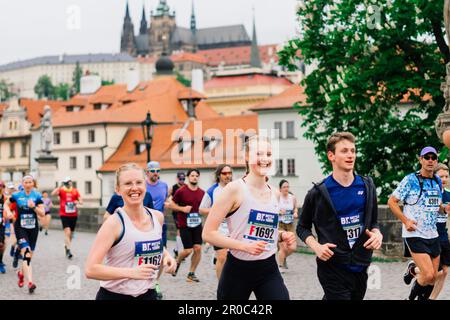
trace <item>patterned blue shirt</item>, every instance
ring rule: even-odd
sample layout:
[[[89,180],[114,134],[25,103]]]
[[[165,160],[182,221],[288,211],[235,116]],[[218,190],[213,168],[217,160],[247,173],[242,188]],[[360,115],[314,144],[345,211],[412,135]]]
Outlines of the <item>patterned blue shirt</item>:
[[[421,189],[419,179],[415,172],[406,176],[400,183],[392,195],[397,199],[402,201],[404,204],[403,214],[409,219],[417,220],[417,230],[411,232],[406,230],[404,223],[402,226],[402,237],[406,238],[415,237],[426,239],[433,239],[438,237],[436,225],[439,209],[442,202],[441,181],[439,177],[431,178],[422,177],[423,185],[421,194]]]

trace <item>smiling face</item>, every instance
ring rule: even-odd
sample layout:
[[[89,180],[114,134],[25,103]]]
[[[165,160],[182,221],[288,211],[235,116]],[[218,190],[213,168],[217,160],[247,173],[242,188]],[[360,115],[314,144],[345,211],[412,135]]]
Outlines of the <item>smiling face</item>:
[[[270,142],[263,138],[256,138],[249,141],[248,148],[247,159],[249,166],[249,170],[253,173],[260,176],[265,176],[269,174],[273,161],[272,147]]]
[[[28,192],[29,192],[34,188],[35,184],[33,179],[31,178],[27,178],[23,180],[22,184],[24,188],[25,191]]]
[[[116,192],[121,195],[126,205],[138,205],[142,204],[145,196],[146,191],[145,176],[143,170],[139,169],[128,169],[130,170],[122,171],[118,177],[118,181],[116,187]]]
[[[356,148],[354,143],[348,140],[344,139],[336,143],[334,152],[328,151],[327,155],[329,160],[332,164],[334,170],[341,170],[347,172],[352,172],[354,169],[356,158]]]
[[[287,195],[289,192],[289,184],[288,182],[284,182],[281,186],[280,191],[283,195]]]
[[[449,179],[449,171],[447,170],[441,169],[436,172],[437,175],[441,178],[443,186],[447,186]]]

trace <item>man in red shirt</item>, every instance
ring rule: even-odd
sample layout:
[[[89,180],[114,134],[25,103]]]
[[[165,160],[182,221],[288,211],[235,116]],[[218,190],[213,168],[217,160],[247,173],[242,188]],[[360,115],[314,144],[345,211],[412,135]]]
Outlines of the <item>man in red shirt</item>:
[[[70,249],[73,233],[75,229],[77,220],[78,212],[78,205],[82,205],[82,200],[78,190],[74,188],[70,177],[66,177],[63,181],[63,185],[59,187],[52,191],[51,195],[54,196],[58,195],[60,202],[60,216],[65,236],[65,254],[68,259],[72,259],[73,256]]]
[[[177,260],[178,266],[173,276],[176,276],[181,262],[192,253],[190,271],[187,277],[187,282],[199,282],[199,279],[195,276],[195,271],[201,259],[202,231],[202,221],[199,212],[199,207],[205,192],[198,187],[198,183],[200,172],[196,169],[190,169],[187,174],[188,183],[184,186],[177,190],[172,199],[170,207],[174,210],[178,211],[178,215],[177,219],[184,250],[178,255]]]

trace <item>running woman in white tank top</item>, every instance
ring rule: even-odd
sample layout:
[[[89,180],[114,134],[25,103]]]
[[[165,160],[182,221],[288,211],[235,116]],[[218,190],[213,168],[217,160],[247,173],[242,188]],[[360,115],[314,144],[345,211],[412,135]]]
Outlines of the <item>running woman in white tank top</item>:
[[[163,267],[167,273],[172,273],[176,268],[176,262],[162,245],[162,226],[164,222],[164,218],[161,212],[143,207],[143,201],[146,193],[145,176],[144,172],[137,164],[127,164],[118,169],[116,176],[116,192],[121,195],[124,201],[124,208],[118,208],[112,217],[104,222],[97,235],[87,259],[85,272],[87,278],[101,280],[101,287],[97,294],[96,300],[156,300],[155,283],[159,268]]]
[[[295,219],[298,219],[297,206],[297,201],[295,196],[289,192],[289,182],[284,179],[280,181],[279,186],[280,195],[279,200],[279,210],[280,214],[279,225],[279,230],[295,232],[295,228],[294,223]],[[282,245],[280,245],[278,252],[278,263],[280,270],[283,274],[288,269],[286,259],[292,252]]]
[[[249,139],[246,148],[246,160],[248,164],[249,173],[245,178],[229,183],[223,190],[215,201],[206,220],[203,232],[203,239],[213,245],[230,250],[219,281],[217,296],[219,300],[248,300],[253,291],[258,300],[289,300],[289,294],[279,271],[275,257],[277,249],[277,242],[282,242],[295,251],[296,239],[294,232],[278,232],[279,211],[278,206],[278,195],[275,189],[269,186],[266,181],[266,177],[270,170],[272,163],[272,152],[270,142],[265,138],[254,136]],[[220,224],[226,218],[230,233],[229,237],[222,235],[219,230]]]

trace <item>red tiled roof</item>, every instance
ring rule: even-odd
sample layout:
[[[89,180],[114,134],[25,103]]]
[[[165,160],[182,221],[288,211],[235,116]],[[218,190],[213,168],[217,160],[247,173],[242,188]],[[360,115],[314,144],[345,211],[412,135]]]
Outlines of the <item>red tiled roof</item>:
[[[288,89],[277,95],[270,98],[255,106],[250,109],[253,111],[263,110],[278,109],[288,109],[293,108],[293,105],[298,102],[302,103],[306,103],[307,96],[304,91],[304,87],[297,85],[292,85]]]
[[[215,77],[205,83],[205,89],[219,88],[230,87],[253,86],[264,85],[271,85],[290,86],[293,84],[287,79],[268,75],[258,74],[251,75],[226,76],[222,77]]]
[[[56,101],[36,100],[21,98],[19,105],[25,108],[27,113],[27,120],[31,123],[33,127],[39,127],[40,125],[41,117],[44,112],[44,108],[46,105],[50,106],[52,112],[52,116],[63,108],[63,101]]]
[[[222,62],[226,65],[249,65],[251,58],[251,46],[245,46],[241,47],[237,47],[205,50],[201,50],[196,53],[203,56],[207,61],[208,65],[215,67],[219,66]],[[269,63],[272,58],[275,64],[278,63],[277,45],[265,45],[263,46],[259,46],[260,55],[262,63]]]
[[[174,141],[182,129],[183,125],[163,125],[155,127],[155,133],[151,150],[151,158],[160,162],[162,169],[181,169],[194,166],[197,168],[214,168],[219,164],[214,162],[210,163],[203,158],[203,153],[197,150],[203,150],[202,136],[214,136],[222,138],[212,155],[217,155],[218,150],[223,150],[223,162],[227,162],[236,167],[244,167],[245,165],[242,161],[242,153],[237,151],[242,149],[241,139],[237,136],[227,135],[227,129],[236,130],[242,130],[242,134],[249,130],[258,130],[257,114],[248,115],[225,117],[219,117],[201,121],[191,122],[188,126],[186,130],[194,140],[194,145],[183,155],[192,159],[192,164],[182,163],[178,163],[173,156],[178,154],[178,142]],[[145,167],[146,162],[146,151],[136,155],[134,141],[143,141],[142,130],[139,128],[130,128],[122,142],[116,151],[104,164],[99,171],[102,172],[111,172],[116,170],[123,164],[129,162],[135,162]],[[225,156],[233,154],[230,160]],[[193,133],[198,133],[195,137]]]
[[[190,53],[186,52],[181,52],[183,53],[173,54],[170,58],[174,63],[181,62],[187,62],[187,61],[200,63],[201,64],[207,64],[208,62],[206,58],[203,55],[199,54]]]

